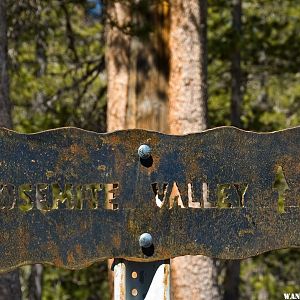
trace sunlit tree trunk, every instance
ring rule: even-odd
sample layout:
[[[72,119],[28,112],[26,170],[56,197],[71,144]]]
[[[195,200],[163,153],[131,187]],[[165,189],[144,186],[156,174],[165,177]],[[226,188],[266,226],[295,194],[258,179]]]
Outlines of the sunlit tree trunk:
[[[136,7],[135,14],[130,14],[132,10],[128,2],[120,1],[108,6],[107,47],[106,57],[108,88],[107,123],[108,131],[133,128],[141,128],[162,131],[168,131],[167,116],[167,93],[169,68],[168,59],[169,9],[167,1],[161,1],[161,3],[149,5],[149,19]],[[140,28],[150,20],[155,23],[153,31],[142,38],[127,29],[134,24]],[[111,272],[109,272],[110,289],[112,294],[113,289]]]
[[[124,129],[126,128],[126,111],[128,95],[129,85],[130,49],[130,43],[131,39],[129,35],[125,33],[126,28],[130,21],[129,7],[124,3],[115,1],[115,2],[106,1],[107,8],[106,41],[107,46],[106,55],[107,83],[107,128],[108,132]],[[114,298],[113,273],[110,271],[113,261],[112,259],[108,261],[108,277],[110,294],[112,299]]]
[[[129,88],[130,64],[130,47],[131,37],[125,32],[127,27],[130,22],[130,9],[123,1],[109,3],[108,0],[107,7],[108,22],[107,29],[107,49],[106,54],[107,76],[107,97],[108,101],[107,108],[107,127],[108,131],[112,131],[126,128],[126,111],[128,98]]]
[[[192,0],[188,1],[178,0],[171,0],[171,7],[170,51],[171,56],[170,65],[169,98],[170,109],[169,114],[170,132],[173,134],[182,134],[201,131],[207,128],[207,62],[206,39],[206,23],[207,5],[206,0]],[[172,295],[174,300],[191,299],[195,300],[200,299],[220,299],[217,278],[217,270],[214,259],[202,256],[185,256],[173,259],[171,264],[172,288]]]
[[[108,131],[127,128],[145,128],[163,131],[167,131],[167,90],[169,66],[168,65],[168,33],[169,29],[168,10],[168,5],[167,1],[161,1],[161,3],[149,5],[149,17],[154,24],[153,31],[142,38],[132,32],[128,28],[133,25],[140,28],[145,26],[144,22],[149,22],[149,19],[141,12],[137,8],[134,15],[131,15],[132,8],[128,2],[120,1],[108,6],[109,24],[107,32],[107,70],[108,88],[107,92],[108,98],[108,113],[107,115]]]
[[[170,132],[176,134],[182,134],[190,132],[198,132],[207,128],[207,68],[206,45],[206,0],[195,0],[190,1],[176,0],[171,0],[171,19],[170,42],[171,63],[170,68],[170,78],[169,89],[170,109],[169,116]]]
[[[11,110],[11,106],[9,96],[9,88],[8,67],[8,63],[7,50],[8,46],[7,35],[6,0],[0,0],[0,126],[8,128],[12,128]],[[16,270],[11,272],[0,275],[0,300],[17,300],[21,299],[21,291],[19,277],[19,272],[20,271]]]

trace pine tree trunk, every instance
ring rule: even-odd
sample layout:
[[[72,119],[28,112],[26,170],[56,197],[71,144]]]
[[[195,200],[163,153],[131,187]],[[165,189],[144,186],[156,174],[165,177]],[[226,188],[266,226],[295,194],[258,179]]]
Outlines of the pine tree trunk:
[[[12,128],[11,110],[11,106],[9,98],[9,88],[8,67],[8,63],[7,50],[8,46],[7,35],[7,31],[6,8],[6,0],[0,0],[0,126],[6,127],[8,128]]]
[[[242,127],[241,116],[241,109],[243,100],[242,87],[242,79],[241,60],[240,45],[241,39],[242,19],[241,21],[242,13],[242,0],[233,0],[232,5],[232,27],[234,40],[233,41],[233,47],[231,57],[231,78],[232,84],[231,89],[232,93],[231,98],[231,125],[241,128]],[[224,291],[223,300],[239,300],[240,267],[240,261],[238,260],[226,261],[226,268],[224,284]]]
[[[107,76],[107,97],[108,101],[107,106],[107,128],[109,132],[126,128],[126,112],[128,103],[127,102],[129,90],[130,62],[130,47],[131,37],[124,32],[128,23],[130,22],[130,14],[129,9],[124,2],[113,2],[107,1],[107,8],[108,21],[107,30],[107,49],[106,54]]]
[[[207,128],[207,65],[206,42],[206,0],[192,0],[188,1],[178,0],[171,0],[171,16],[170,47],[171,57],[169,89],[170,109],[169,116],[170,132],[174,134],[181,134],[201,131]]]
[[[0,126],[8,128],[12,128],[11,107],[9,97],[9,88],[8,67],[7,46],[8,48],[7,33],[6,4],[6,0],[0,0]],[[21,299],[21,291],[19,277],[19,272],[20,271],[16,270],[11,272],[0,275],[0,300],[17,300]]]
[[[150,33],[142,39],[138,36],[133,36],[129,33],[126,33],[126,27],[133,24],[141,29],[149,20],[145,20],[145,16],[136,11],[134,15],[131,15],[130,6],[122,1],[108,5],[109,24],[107,31],[107,56],[106,56],[108,87],[107,94],[108,100],[107,117],[108,131],[130,128],[142,128],[163,131],[167,131],[168,127],[166,118],[167,112],[167,90],[169,69],[168,60],[168,45],[169,17],[168,5],[165,0],[160,4],[149,6],[149,13],[155,24],[154,31]]]
[[[29,297],[28,295],[29,300],[42,300],[42,292],[43,270],[43,265],[39,264],[35,264],[31,266],[31,272],[29,278],[28,285]],[[43,77],[45,75],[47,66],[46,43],[45,38],[45,31],[42,29],[38,31],[36,38],[36,59],[38,64],[38,68],[36,76],[39,78]],[[36,95],[35,100],[33,103],[34,109],[36,111],[41,111],[43,106],[44,106],[45,96],[43,91],[38,91]],[[38,189],[36,191],[36,201],[37,207],[41,206],[41,196]],[[41,19],[41,7],[37,10],[36,17]]]
[[[107,121],[108,131],[133,128],[141,128],[162,131],[168,131],[167,117],[167,92],[169,68],[168,59],[169,6],[165,0],[148,8],[151,19],[155,24],[154,31],[142,40],[139,36],[133,36],[123,31],[126,25],[135,23],[140,29],[144,24],[145,20],[145,16],[136,11],[134,15],[130,14],[130,8],[120,1],[108,6],[108,14],[109,24],[107,30],[107,67],[108,89],[107,94],[108,98]],[[112,272],[109,272],[109,276],[111,296],[113,299],[113,277]],[[112,262],[110,260],[109,268]]]
[[[242,4],[241,0],[233,0],[232,13],[232,20],[233,38],[233,47],[231,57],[231,78],[232,84],[231,91],[232,89],[231,102],[231,124],[237,127],[241,127],[241,115],[242,97],[243,99],[242,90],[242,82],[241,59],[240,48],[241,32],[241,28]]]
[[[230,260],[226,261],[226,268],[224,284],[224,291],[223,300],[238,300],[239,298],[239,293],[240,273],[240,261],[234,260]]]
[[[107,83],[107,130],[110,132],[117,130],[125,129],[126,121],[126,111],[129,86],[130,48],[130,43],[131,39],[129,35],[126,35],[123,31],[130,20],[129,10],[125,3],[115,1],[115,2],[106,1],[107,8],[106,41],[107,46],[106,55]],[[109,259],[108,262],[108,280],[109,284],[110,298],[114,300],[114,284],[113,279],[114,275],[111,270],[113,259]]]
[[[206,39],[206,17],[207,5],[206,0],[192,0],[188,1],[178,0],[171,0],[171,7],[170,51],[171,56],[170,65],[169,98],[170,109],[169,113],[170,133],[175,134],[182,134],[201,131],[207,128],[207,62]],[[201,256],[186,256],[173,259],[171,264],[172,288],[172,295],[174,300],[188,299],[220,299],[217,278],[217,269],[214,260],[210,258]]]
[[[31,266],[31,271],[29,279],[29,283],[28,287],[29,293],[29,300],[41,300],[42,298],[42,285],[43,269],[43,265],[39,264],[35,264]]]

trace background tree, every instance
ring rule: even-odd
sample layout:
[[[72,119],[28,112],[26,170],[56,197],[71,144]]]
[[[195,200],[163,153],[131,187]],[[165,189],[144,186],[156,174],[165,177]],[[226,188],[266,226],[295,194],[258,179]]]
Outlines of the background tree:
[[[243,97],[242,85],[243,77],[241,67],[241,56],[242,34],[242,0],[233,0],[232,3],[231,15],[232,15],[232,36],[231,67],[231,109],[230,107],[231,115],[231,124],[237,127],[242,128],[241,116],[242,111]],[[229,260],[225,262],[225,267],[226,271],[224,281],[224,291],[223,300],[235,300],[239,299],[240,268],[240,260]]]
[[[103,72],[105,67],[104,60],[103,41],[104,33],[101,18],[87,1],[68,1],[50,2],[25,0],[27,1],[7,1],[9,50],[11,86],[10,95],[14,105],[13,113],[15,128],[22,132],[33,132],[56,127],[73,125],[87,129],[103,132],[106,126],[105,115],[106,103],[105,99],[106,85]],[[106,274],[107,270],[106,265],[101,263],[81,271],[70,271],[43,266],[44,271],[42,276],[40,265],[21,267],[23,299],[81,299],[108,299]]]
[[[169,70],[168,61],[168,53],[169,7],[167,1],[153,1],[149,6],[149,1],[140,1],[138,2],[126,1],[107,2],[107,55],[106,60],[108,81],[107,92],[108,101],[107,108],[107,126],[109,131],[132,128],[142,128],[150,130],[166,131],[168,125],[166,120],[167,106],[167,97],[168,75]],[[113,274],[109,273],[111,297],[113,293]],[[108,263],[111,265],[112,261]]]
[[[7,32],[6,1],[2,0],[0,2],[0,75],[1,73],[0,82],[0,125],[8,128],[12,128],[11,109],[11,105],[9,97],[9,89],[8,66],[8,54],[7,56],[8,47]]]
[[[241,127],[241,120],[242,98],[242,77],[243,79],[241,68],[241,50],[240,52],[241,44],[241,39],[242,31],[241,33],[242,25],[242,0],[233,0],[232,3],[232,41],[231,64],[231,121],[232,125],[237,127]]]
[[[105,113],[106,108],[105,104],[106,83],[104,76],[105,65],[104,58],[104,32],[101,18],[90,14],[89,2],[83,0],[46,2],[41,0],[35,1],[27,0],[22,2],[8,1],[9,19],[10,58],[11,62],[10,74],[12,83],[11,98],[14,103],[14,117],[17,130],[34,131],[63,126],[76,126],[91,130],[104,131],[106,126]]]
[[[299,10],[293,1],[286,1],[278,3],[271,0],[262,2],[252,1],[243,1],[243,33],[239,42],[240,46],[241,64],[243,71],[242,83],[243,109],[240,113],[241,122],[246,130],[271,131],[299,124],[300,119],[299,100],[299,87],[295,70],[299,65],[299,58],[295,57],[295,43],[299,43],[299,23],[297,22]],[[231,86],[231,62],[236,36],[232,27],[232,9],[231,2],[209,0],[208,21],[208,27],[209,69],[208,73],[209,87],[209,114],[212,126],[228,125],[232,124],[231,115],[231,99],[232,93]],[[279,250],[262,255],[241,262],[241,279],[239,287],[240,299],[280,299],[282,292],[296,290],[300,283],[299,278],[293,276],[295,268],[299,268],[299,250]],[[231,269],[223,268],[219,275],[221,280],[228,277],[233,283],[235,275],[231,272],[229,277],[223,275],[226,270],[228,276]],[[284,266],[279,262],[280,268],[275,271],[278,261],[284,261]],[[225,288],[231,286],[225,281]]]
[[[202,131],[207,128],[208,124],[207,111],[207,59],[206,30],[207,4],[205,0],[197,1],[190,1],[172,0],[171,5],[170,53],[171,54],[170,67],[169,98],[169,110],[170,133],[175,134],[183,134]],[[218,284],[218,278],[216,265],[214,260],[210,258],[201,256],[187,256],[176,258],[172,260],[172,293],[173,299],[186,299],[187,295],[192,299],[220,299]],[[204,199],[206,205],[208,204],[207,199]]]
[[[155,130],[165,131],[167,127],[166,117],[165,119],[167,104],[167,94],[168,74],[169,70],[168,63],[168,25],[169,27],[168,5],[167,1],[147,1],[143,0],[138,2],[126,1],[121,1],[109,2],[107,5],[107,19],[109,28],[107,35],[107,43],[108,47],[107,56],[108,86],[107,92],[108,96],[108,131],[115,130],[119,128],[151,128]]]
[[[8,58],[7,53],[8,47],[7,32],[6,1],[2,0],[0,2],[0,126],[12,129],[11,110],[11,106],[9,96],[9,89],[8,66]],[[19,270],[14,271],[0,275],[0,299],[6,300],[8,299],[17,300],[21,299],[21,290],[19,278]]]

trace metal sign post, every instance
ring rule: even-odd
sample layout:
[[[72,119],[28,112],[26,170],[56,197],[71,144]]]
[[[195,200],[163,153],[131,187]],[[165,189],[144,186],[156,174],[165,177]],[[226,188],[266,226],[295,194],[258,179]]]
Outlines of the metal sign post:
[[[143,130],[127,130],[104,134],[99,134],[74,128],[64,128],[33,134],[21,134],[2,128],[0,134],[0,271],[5,272],[25,264],[44,263],[70,269],[80,269],[100,260],[115,258],[116,299],[169,299],[170,289],[170,258],[186,255],[203,255],[223,259],[242,259],[271,250],[292,247],[300,247],[300,127],[264,134],[248,132],[231,127],[222,127],[203,132],[181,136],[171,136]],[[287,188],[284,193],[277,189],[278,178],[286,182]]]
[[[150,262],[136,262],[123,259],[115,259],[112,268],[114,272],[114,300],[124,300],[128,299],[143,300],[170,300],[170,260],[165,260]],[[143,233],[139,238],[139,245],[146,256],[152,256],[154,252],[154,248],[153,239],[150,233]],[[151,148],[147,145],[141,145],[138,149],[138,154],[141,160],[145,161],[151,157]]]
[[[114,275],[114,299],[117,300],[133,299],[140,300],[146,299],[147,300],[170,300],[170,260],[157,261],[153,262],[134,262],[121,259],[115,261],[113,265]]]

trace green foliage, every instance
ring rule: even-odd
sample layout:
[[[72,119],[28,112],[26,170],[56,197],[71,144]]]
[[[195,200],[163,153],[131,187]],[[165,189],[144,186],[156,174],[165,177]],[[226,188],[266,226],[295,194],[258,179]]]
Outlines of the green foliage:
[[[107,300],[109,299],[107,275],[107,263],[97,263],[85,269],[73,271],[55,268],[50,266],[44,267],[42,284],[43,292],[42,299],[49,300],[73,300],[77,299],[84,300]],[[27,282],[28,282],[31,270],[30,266],[21,267],[23,299],[28,299],[29,295]]]
[[[299,291],[300,283],[300,278],[299,274],[300,266],[299,251],[296,249],[283,249],[285,250],[274,251],[243,261],[242,267],[241,278],[242,282],[241,287],[241,299],[283,299],[283,293],[295,293]]]
[[[243,98],[242,122],[245,129],[260,131],[272,131],[294,126],[300,125],[300,83],[299,79],[300,61],[299,51],[300,35],[300,2],[291,0],[279,1],[270,0],[266,1],[243,0],[243,7],[241,48],[243,79]],[[209,64],[208,69],[209,91],[209,114],[211,127],[225,125],[230,125],[230,104],[231,90],[230,57],[232,50],[234,37],[231,28],[230,1],[209,0],[208,17],[208,44]],[[300,288],[300,249],[287,250],[274,251],[243,261],[241,265],[242,274],[240,287],[241,299],[282,299],[284,292],[298,292]],[[283,212],[284,202],[284,193],[287,188],[282,172],[279,172],[274,188],[279,192],[279,211]]]
[[[92,130],[105,131],[105,116],[106,102],[105,97],[106,85],[104,73],[105,66],[104,61],[103,26],[99,19],[95,19],[87,14],[87,1],[38,1],[32,2],[28,0],[23,3],[9,1],[9,41],[11,92],[11,99],[14,105],[13,113],[15,130],[29,132],[64,126],[76,126]]]
[[[101,20],[93,18],[87,14],[88,5],[87,1],[27,1],[8,1],[9,33],[10,81],[10,96],[14,106],[13,112],[14,128],[20,132],[33,132],[51,128],[66,126],[75,126],[100,132],[106,129],[106,90],[103,36],[104,32]],[[106,262],[78,271],[63,270],[50,267],[44,267],[43,276],[43,299],[51,300],[84,299],[88,300],[97,299],[109,299]],[[31,268],[28,266],[21,268],[23,293],[24,299],[28,299],[28,285]]]
[[[88,300],[104,300],[109,299],[108,290],[108,284],[106,276],[107,272],[106,267],[106,262],[101,264],[96,264],[91,267],[76,271],[71,272],[67,270],[57,269],[48,267],[45,272],[44,277],[44,283],[48,282],[52,284],[45,284],[43,291],[43,298],[49,300],[54,300],[58,299],[67,300],[79,299]]]
[[[278,2],[273,0],[264,1],[244,0],[243,5],[241,48],[243,75],[243,87],[244,99],[242,116],[243,126],[246,129],[260,131],[271,131],[298,125],[300,121],[300,93],[299,74],[300,58],[298,49],[300,41],[300,5],[298,1],[287,0]],[[230,125],[230,103],[231,91],[230,58],[234,43],[234,36],[231,29],[230,1],[209,0],[208,17],[208,43],[209,65],[208,75],[209,85],[209,113],[211,126]]]

